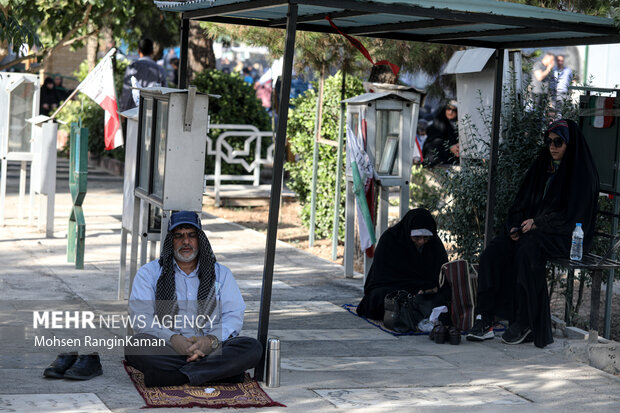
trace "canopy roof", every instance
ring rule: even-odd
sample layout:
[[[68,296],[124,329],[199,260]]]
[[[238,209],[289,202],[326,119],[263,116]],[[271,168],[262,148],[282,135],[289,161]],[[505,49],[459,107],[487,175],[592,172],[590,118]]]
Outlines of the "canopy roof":
[[[298,4],[297,30],[336,33],[324,16],[329,16],[344,33],[359,36],[494,48],[515,48],[591,44],[620,43],[620,35],[611,18],[591,16],[493,0],[373,0],[200,0],[183,1],[155,1],[159,8],[166,11],[182,12],[185,19],[197,20],[263,27],[285,28],[289,2]]]

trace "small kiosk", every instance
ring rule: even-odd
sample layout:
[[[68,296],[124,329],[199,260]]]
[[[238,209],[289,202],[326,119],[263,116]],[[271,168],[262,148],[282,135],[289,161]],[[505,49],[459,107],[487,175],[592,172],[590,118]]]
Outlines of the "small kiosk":
[[[27,163],[33,161],[33,125],[26,120],[38,115],[39,111],[40,89],[39,77],[35,75],[20,73],[0,72],[0,150],[1,166],[0,189],[0,225],[4,225],[6,188],[7,182],[7,163],[13,161],[21,162],[20,173],[18,218],[23,219],[23,206],[26,188]],[[30,194],[30,219],[32,222],[33,210],[32,184]]]
[[[412,164],[412,146],[414,142],[422,93],[412,88],[393,85],[380,85],[374,84],[370,86],[371,92],[345,100],[347,104],[347,124],[360,148],[364,148],[374,170],[373,176],[379,198],[376,219],[376,239],[388,228],[389,191],[391,187],[397,187],[400,195],[400,218],[404,216],[409,209],[409,186]],[[353,178],[351,170],[351,157],[348,153],[347,160],[345,252],[344,256],[345,276],[353,277],[354,241],[354,208]],[[365,255],[364,272],[365,277],[373,260]]]
[[[209,95],[195,93],[197,88],[191,87],[187,90],[156,87],[140,89],[140,107],[134,112],[128,111],[123,113],[128,119],[124,190],[122,244],[119,280],[119,298],[123,297],[125,281],[127,234],[132,233],[130,276],[130,290],[137,265],[138,240],[142,240],[140,264],[146,263],[147,245],[151,242],[150,258],[154,259],[156,243],[165,239],[170,211],[187,210],[201,213],[202,207],[205,155],[208,126],[208,107]]]

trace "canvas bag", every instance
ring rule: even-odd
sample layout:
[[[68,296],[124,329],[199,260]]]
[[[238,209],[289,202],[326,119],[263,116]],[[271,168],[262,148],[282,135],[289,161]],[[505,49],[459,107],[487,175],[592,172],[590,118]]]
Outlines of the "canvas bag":
[[[446,281],[451,287],[451,297],[450,312],[453,326],[465,331],[469,330],[473,325],[475,316],[474,312],[476,304],[477,278],[476,268],[472,265],[471,272],[467,260],[456,260],[443,264],[441,269],[440,282]]]

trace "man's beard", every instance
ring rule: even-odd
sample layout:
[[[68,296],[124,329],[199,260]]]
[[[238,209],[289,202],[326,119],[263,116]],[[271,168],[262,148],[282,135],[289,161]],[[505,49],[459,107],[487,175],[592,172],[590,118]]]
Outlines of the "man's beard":
[[[182,249],[187,247],[183,246],[182,246],[175,250],[174,251],[174,256],[176,260],[185,263],[193,261],[197,256],[199,252],[197,248],[193,249],[192,253],[188,256],[183,256],[180,251]]]

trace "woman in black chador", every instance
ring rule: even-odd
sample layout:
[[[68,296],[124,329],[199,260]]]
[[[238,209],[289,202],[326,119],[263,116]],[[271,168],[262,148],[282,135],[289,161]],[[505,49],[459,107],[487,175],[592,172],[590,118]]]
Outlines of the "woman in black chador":
[[[436,224],[430,213],[425,209],[420,208],[408,211],[401,221],[385,231],[378,242],[373,263],[369,271],[364,287],[364,296],[357,308],[357,314],[373,319],[383,319],[384,313],[384,298],[388,293],[399,290],[405,290],[413,294],[421,293],[428,294],[436,294],[437,305],[445,305],[450,295],[450,288],[446,285],[440,289],[438,281],[441,265],[448,261],[445,249],[437,234]]]
[[[467,338],[473,342],[494,338],[492,327],[495,315],[511,322],[501,339],[508,344],[517,344],[534,340],[536,347],[543,347],[553,342],[545,266],[548,258],[559,257],[569,257],[572,233],[577,223],[581,223],[584,233],[583,249],[587,252],[592,240],[597,210],[599,184],[597,171],[589,149],[578,126],[572,120],[559,120],[550,125],[545,134],[545,146],[528,171],[509,211],[504,234],[494,238],[481,255],[479,274],[477,319]]]

